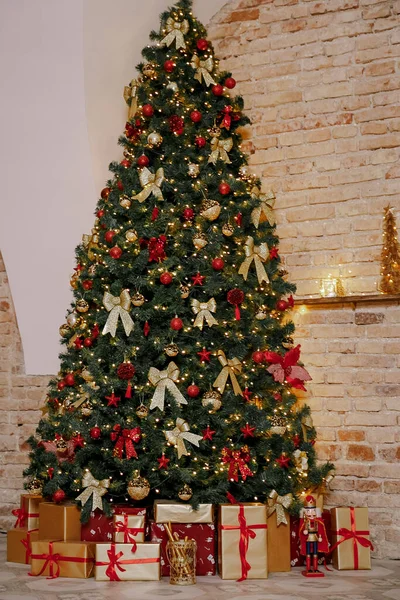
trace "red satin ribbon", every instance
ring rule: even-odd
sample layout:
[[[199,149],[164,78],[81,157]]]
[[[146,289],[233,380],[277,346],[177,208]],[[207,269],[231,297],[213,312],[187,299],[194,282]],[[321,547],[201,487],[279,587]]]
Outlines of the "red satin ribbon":
[[[365,537],[371,533],[367,530],[356,530],[355,507],[349,507],[350,511],[351,530],[345,528],[341,528],[331,533],[342,536],[332,547],[329,552],[332,552],[342,543],[347,540],[353,540],[354,571],[359,569],[359,563],[358,544],[366,548],[369,547],[372,551],[374,548],[370,540]]]
[[[160,558],[145,558],[139,559],[119,560],[123,555],[122,551],[116,553],[116,548],[114,543],[111,544],[111,549],[107,550],[107,554],[109,558],[109,562],[105,562],[97,561],[95,563],[96,566],[107,566],[105,573],[110,580],[111,581],[121,581],[116,570],[117,568],[120,572],[124,572],[127,570],[122,567],[122,565],[135,564],[145,564],[156,563],[160,562]]]
[[[60,567],[59,562],[61,561],[65,562],[84,563],[94,563],[94,558],[75,557],[63,556],[59,553],[53,553],[53,542],[49,542],[49,552],[41,554],[31,554],[31,559],[45,560],[43,566],[41,570],[37,575],[38,576],[42,575],[48,565],[49,565],[50,576],[46,579],[53,579],[59,577],[60,573]],[[30,576],[36,576],[35,574],[29,573]],[[54,572],[54,566],[56,567]]]
[[[15,522],[14,528],[21,527],[22,529],[25,525],[25,519],[30,518],[37,518],[39,517],[39,513],[28,513],[23,507],[21,508],[12,510],[12,514],[17,517],[16,524]]]
[[[141,431],[140,426],[132,429],[122,429],[120,425],[115,425],[111,434],[111,440],[116,442],[114,449],[114,453],[118,458],[122,458],[125,449],[126,457],[127,459],[134,458],[138,458],[136,451],[133,444],[140,442],[141,438]]]
[[[27,531],[27,536],[26,538],[21,540],[21,542],[25,548],[26,549],[25,556],[25,564],[29,564],[29,560],[32,553],[31,549],[30,538],[30,534],[33,532],[38,531],[38,529],[35,529]]]
[[[267,529],[267,524],[259,524],[247,525],[243,504],[239,504],[238,520],[239,524],[238,526],[226,525],[220,525],[220,530],[240,530],[239,547],[239,552],[241,563],[242,574],[240,579],[238,579],[239,582],[247,579],[248,573],[250,571],[251,567],[246,558],[249,544],[249,538],[253,539],[257,536],[253,529]]]
[[[123,516],[124,522],[119,521],[114,524],[114,529],[115,533],[123,532],[124,536],[123,543],[132,543],[132,547],[131,550],[133,553],[136,552],[137,547],[137,543],[135,537],[140,533],[144,533],[144,528],[132,528],[128,527],[128,515],[118,515],[119,518]]]

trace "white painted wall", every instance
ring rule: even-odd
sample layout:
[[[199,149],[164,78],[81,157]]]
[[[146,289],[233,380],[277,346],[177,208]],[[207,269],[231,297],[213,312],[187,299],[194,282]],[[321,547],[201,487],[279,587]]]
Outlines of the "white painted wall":
[[[135,76],[135,65],[141,60],[140,51],[148,41],[149,31],[159,27],[159,14],[173,1],[163,0],[0,0],[0,78],[1,84],[0,109],[0,243],[10,282],[25,354],[26,372],[32,374],[56,373],[58,369],[59,338],[58,329],[72,298],[68,280],[74,265],[74,247],[80,242],[82,234],[90,231],[98,193],[108,176],[108,164],[122,154],[116,142],[126,120],[126,109],[122,94],[123,86]],[[194,12],[206,24],[227,0],[194,0]]]

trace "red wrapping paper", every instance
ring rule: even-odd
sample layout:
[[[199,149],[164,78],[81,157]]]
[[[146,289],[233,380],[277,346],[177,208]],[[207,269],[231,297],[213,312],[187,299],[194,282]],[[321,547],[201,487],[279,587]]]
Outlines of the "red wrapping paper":
[[[299,535],[300,519],[296,517],[290,517],[290,534],[291,556],[291,565],[292,567],[305,565],[305,557],[300,554],[300,537]],[[332,544],[331,514],[329,510],[323,510],[321,516],[324,522],[329,545],[330,548]],[[327,554],[319,553],[318,563],[321,565],[324,564],[332,564],[332,554]]]
[[[216,575],[216,532],[214,524],[210,523],[180,524],[175,523],[171,523],[172,533],[178,533],[180,539],[184,539],[186,535],[189,539],[193,539],[197,542],[196,563],[196,575],[201,576],[212,575]],[[164,524],[150,521],[149,526],[149,540],[152,542],[157,542],[161,544],[161,572],[162,576],[169,576],[170,572],[170,567],[166,555],[166,548],[168,537]]]
[[[81,526],[81,541],[102,542],[112,542],[113,540],[114,527],[113,522],[113,516],[107,517],[103,512],[96,509],[90,516],[89,521]],[[113,514],[122,514],[142,516],[146,516],[149,507],[134,507],[126,505],[116,505],[113,509]]]

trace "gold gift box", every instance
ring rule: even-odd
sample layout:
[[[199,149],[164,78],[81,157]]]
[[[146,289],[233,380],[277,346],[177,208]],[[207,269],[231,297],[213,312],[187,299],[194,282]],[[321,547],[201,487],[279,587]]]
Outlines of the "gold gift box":
[[[145,517],[141,516],[125,514],[114,514],[113,521],[114,532],[113,534],[114,542],[130,544],[137,543],[143,543],[145,534]]]
[[[268,529],[267,530],[267,536],[268,544],[267,548],[268,566],[268,573],[281,572],[286,572],[291,570],[290,551],[290,517],[286,510],[285,515],[288,524],[283,523],[277,524],[277,516],[275,512],[270,515],[267,520]]]
[[[371,569],[371,559],[370,552],[372,545],[369,540],[369,531],[368,508],[364,507],[339,507],[331,509],[332,543],[333,550],[332,557],[333,566],[339,570],[352,570],[359,569],[366,570]]]
[[[31,568],[31,574],[52,577],[87,578],[93,576],[94,569],[95,544],[91,542],[40,540],[32,543]]]
[[[20,501],[20,508],[13,511],[13,514],[17,517],[16,528],[25,528],[30,531],[37,529],[39,524],[39,504],[44,501],[43,497],[39,495],[21,494]]]
[[[200,504],[197,510],[194,510],[190,504],[185,504],[177,502],[171,501],[156,500],[154,504],[154,519],[156,523],[167,523],[167,522],[184,524],[195,523],[212,523],[214,520],[213,504]]]
[[[7,561],[12,562],[26,564],[30,564],[31,560],[30,555],[32,542],[37,541],[38,537],[38,529],[29,532],[27,528],[15,528],[7,532]]]
[[[55,540],[72,541],[81,539],[81,533],[80,510],[76,504],[70,503],[59,504],[48,502],[42,502],[39,506],[39,540]]]
[[[96,548],[95,579],[98,581],[152,581],[160,579],[160,543],[144,543],[138,544],[135,553],[132,552],[132,544],[119,544],[97,543]]]
[[[248,549],[245,558],[251,567],[247,575],[247,579],[264,579],[268,578],[267,557],[267,518],[266,505],[259,503],[244,503],[240,504],[220,504],[219,516],[218,557],[219,573],[222,579],[238,579],[243,577],[241,558],[239,548],[239,543],[241,535],[239,520],[240,506],[243,507],[247,527],[256,534],[254,538],[249,537]]]

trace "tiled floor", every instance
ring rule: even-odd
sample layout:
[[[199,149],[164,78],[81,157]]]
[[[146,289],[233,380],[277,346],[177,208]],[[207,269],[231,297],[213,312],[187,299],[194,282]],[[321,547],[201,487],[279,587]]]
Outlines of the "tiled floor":
[[[345,572],[331,571],[323,578],[313,580],[302,577],[301,568],[297,568],[288,573],[270,575],[269,580],[250,580],[240,583],[232,581],[223,581],[218,577],[200,577],[196,586],[179,587],[170,585],[167,577],[159,582],[97,582],[92,578],[84,580],[63,578],[48,580],[44,577],[28,577],[29,566],[5,563],[6,536],[1,535],[0,540],[0,586],[0,600],[164,600],[171,598],[178,600],[323,600],[400,600],[400,561],[373,561],[372,571]]]

